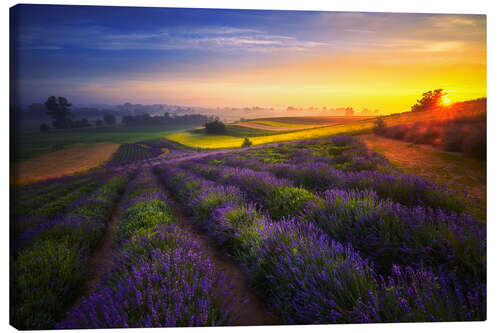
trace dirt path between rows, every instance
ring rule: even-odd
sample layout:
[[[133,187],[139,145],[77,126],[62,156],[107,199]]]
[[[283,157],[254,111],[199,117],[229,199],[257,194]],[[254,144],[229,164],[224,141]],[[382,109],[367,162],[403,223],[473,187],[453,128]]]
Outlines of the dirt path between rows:
[[[105,233],[96,251],[95,251],[87,264],[90,268],[89,274],[85,280],[80,292],[80,294],[68,309],[70,311],[77,306],[95,291],[98,283],[104,275],[106,275],[112,268],[112,263],[115,252],[114,243],[115,245],[116,228],[119,223],[121,214],[123,213],[125,202],[125,196],[122,194],[118,202],[114,208],[109,222],[106,227]]]
[[[232,325],[241,326],[268,325],[278,325],[283,324],[279,317],[275,314],[267,311],[264,302],[258,297],[254,293],[248,285],[245,274],[242,267],[233,259],[215,246],[208,236],[197,230],[192,221],[192,219],[186,216],[177,201],[173,199],[171,194],[168,192],[168,197],[167,202],[171,207],[176,217],[180,227],[184,228],[188,232],[199,242],[202,253],[212,261],[216,270],[223,272],[224,276],[233,285],[232,293],[235,295],[236,301],[232,310],[235,319]]]

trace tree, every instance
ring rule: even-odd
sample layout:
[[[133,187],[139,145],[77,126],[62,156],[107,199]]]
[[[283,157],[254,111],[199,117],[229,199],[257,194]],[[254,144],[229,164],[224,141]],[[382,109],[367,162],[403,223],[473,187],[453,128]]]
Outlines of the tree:
[[[252,143],[248,137],[245,137],[241,146],[243,148],[244,148],[252,146]]]
[[[205,131],[210,134],[222,134],[226,132],[226,127],[224,123],[217,118],[216,117],[213,121],[205,123]]]
[[[99,119],[98,119],[96,120],[95,121],[95,126],[98,127],[103,125],[103,121]]]
[[[134,116],[128,115],[123,117],[122,118],[122,124],[127,125],[125,126],[130,126],[134,125]]]
[[[62,97],[57,98],[54,96],[50,96],[45,103],[46,113],[54,119],[52,125],[58,129],[67,128],[71,127],[72,120],[71,119],[72,115],[70,109],[72,105],[66,98]]]
[[[442,101],[442,97],[446,95],[448,93],[443,92],[443,89],[437,89],[433,91],[431,90],[424,93],[423,92],[422,99],[418,100],[416,104],[412,106],[411,111],[419,111],[430,110],[434,109],[440,105]]]
[[[46,123],[44,123],[40,125],[40,132],[44,133],[49,132],[50,128]]]
[[[350,117],[354,115],[354,109],[351,107],[346,107],[345,110],[345,115],[346,117]]]
[[[103,116],[103,119],[106,124],[111,126],[116,124],[116,119],[114,115],[112,114],[107,114]]]
[[[374,132],[377,134],[383,134],[386,128],[386,125],[382,117],[377,117],[374,123]]]
[[[75,128],[81,128],[90,127],[90,123],[86,118],[82,118],[82,119],[74,121],[72,124],[72,127]]]

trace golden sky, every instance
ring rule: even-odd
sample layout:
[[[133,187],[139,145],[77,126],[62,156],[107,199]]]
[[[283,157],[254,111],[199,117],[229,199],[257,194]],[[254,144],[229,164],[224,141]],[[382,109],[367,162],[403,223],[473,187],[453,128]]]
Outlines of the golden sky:
[[[20,59],[18,83],[21,99],[42,100],[53,94],[68,96],[73,102],[165,104],[212,107],[271,107],[284,109],[289,106],[322,108],[353,107],[359,111],[365,108],[378,109],[383,113],[401,112],[409,109],[423,92],[443,87],[452,102],[486,96],[486,15],[476,15],[275,11],[163,9],[146,8],[144,15],[132,14],[126,8],[113,10],[113,16],[93,17],[92,25],[76,6],[64,11],[69,23],[62,27],[60,22],[43,15],[43,23],[33,12],[33,18],[20,28],[18,41],[14,40]]]

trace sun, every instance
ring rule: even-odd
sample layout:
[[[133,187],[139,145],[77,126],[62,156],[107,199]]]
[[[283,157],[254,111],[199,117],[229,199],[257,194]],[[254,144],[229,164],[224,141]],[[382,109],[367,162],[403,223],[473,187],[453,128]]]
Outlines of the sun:
[[[441,100],[441,101],[443,105],[447,105],[451,104],[451,101],[447,96],[443,96]]]

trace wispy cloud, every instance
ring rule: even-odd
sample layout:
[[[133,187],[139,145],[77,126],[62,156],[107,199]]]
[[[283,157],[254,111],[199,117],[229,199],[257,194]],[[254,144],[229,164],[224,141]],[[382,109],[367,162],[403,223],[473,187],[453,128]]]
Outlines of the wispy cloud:
[[[417,52],[446,52],[456,50],[458,50],[464,46],[464,43],[457,41],[443,41],[441,42],[429,42],[423,43],[418,47],[410,50],[410,51]]]
[[[181,30],[177,29],[146,32],[117,33],[106,27],[93,26],[83,28],[59,27],[55,29],[38,29],[21,32],[17,44],[20,49],[38,50],[40,43],[52,43],[59,46],[53,50],[64,48],[76,48],[106,50],[182,50],[197,49],[202,50],[244,51],[267,52],[289,50],[303,50],[329,46],[330,44],[324,42],[312,40],[302,40],[293,36],[272,34],[256,29],[246,29],[225,26],[200,28]]]

